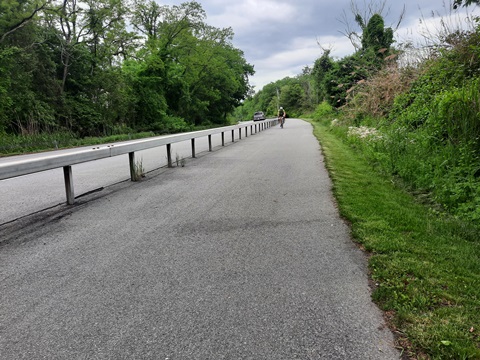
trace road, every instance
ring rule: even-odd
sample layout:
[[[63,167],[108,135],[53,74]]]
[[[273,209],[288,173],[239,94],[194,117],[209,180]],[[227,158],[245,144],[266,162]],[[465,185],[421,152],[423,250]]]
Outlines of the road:
[[[365,256],[351,241],[348,227],[339,217],[331,192],[331,185],[318,144],[309,123],[289,118],[284,129],[275,127],[228,146],[187,161],[185,167],[152,171],[142,182],[117,184],[86,197],[73,207],[65,206],[0,227],[0,236],[5,239],[0,248],[0,359],[370,359],[399,359],[392,335],[385,325],[380,311],[371,301]]]
[[[63,176],[63,169],[55,169],[0,181],[0,225],[17,219],[28,214],[64,203],[66,199]],[[130,176],[128,155],[124,155],[80,164],[72,165],[74,181],[75,196],[80,196],[118,182],[129,180]],[[136,152],[136,159],[142,162],[144,169],[148,172],[167,165],[167,159],[166,146]],[[174,162],[177,156],[181,158],[187,158],[191,156],[191,141],[186,141],[172,144],[172,155]],[[208,151],[208,140],[206,136],[196,140],[196,153]],[[41,153],[0,158],[0,163],[11,159],[28,157],[33,158],[44,155]],[[221,134],[214,134],[212,138],[212,147],[221,147]],[[231,135],[229,131],[225,136],[225,143],[228,147],[231,143]],[[54,151],[56,153],[69,153],[70,149]],[[234,140],[239,141],[239,133],[235,132]],[[75,150],[90,149],[91,146],[73,149]]]

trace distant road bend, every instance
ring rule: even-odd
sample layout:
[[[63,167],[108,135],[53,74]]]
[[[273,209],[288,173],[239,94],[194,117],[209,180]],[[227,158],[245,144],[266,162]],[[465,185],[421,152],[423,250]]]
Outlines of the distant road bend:
[[[339,217],[331,192],[331,186],[318,143],[312,134],[311,125],[301,120],[287,119],[284,129],[273,128],[186,162],[186,166],[152,172],[141,182],[116,184],[76,205],[53,210],[39,222],[23,219],[0,228],[0,248],[0,359],[302,359],[399,359],[393,337],[384,322],[380,311],[371,301],[365,256],[351,241],[348,227]]]

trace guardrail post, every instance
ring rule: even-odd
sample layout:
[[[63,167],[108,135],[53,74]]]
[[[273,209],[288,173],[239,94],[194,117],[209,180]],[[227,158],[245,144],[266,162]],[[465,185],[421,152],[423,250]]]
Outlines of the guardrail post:
[[[133,152],[129,152],[129,159],[130,173],[131,181],[135,181],[136,177],[135,172],[135,153]]]
[[[222,142],[222,146],[225,146],[225,139],[224,132],[221,133]]]
[[[64,178],[66,194],[67,204],[69,205],[73,205],[74,203],[74,189],[73,182],[72,167],[70,166],[64,166],[63,169],[64,174]]]
[[[171,148],[171,144],[166,144],[167,158],[167,163],[169,168],[171,168],[173,167],[172,160]]]
[[[192,155],[192,159],[193,158],[197,157],[195,155],[195,139],[193,139],[195,138],[191,139]]]
[[[239,128],[239,138],[241,141],[242,137],[241,128]]]
[[[208,135],[209,150],[211,153],[212,149],[212,135]]]
[[[234,139],[234,130],[231,131],[232,139],[232,144],[235,140]]]

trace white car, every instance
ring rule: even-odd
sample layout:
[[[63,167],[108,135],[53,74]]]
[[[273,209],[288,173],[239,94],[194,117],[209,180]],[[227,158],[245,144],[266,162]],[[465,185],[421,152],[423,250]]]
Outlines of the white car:
[[[253,119],[254,121],[258,121],[265,120],[266,118],[263,112],[262,111],[258,111],[254,113]]]

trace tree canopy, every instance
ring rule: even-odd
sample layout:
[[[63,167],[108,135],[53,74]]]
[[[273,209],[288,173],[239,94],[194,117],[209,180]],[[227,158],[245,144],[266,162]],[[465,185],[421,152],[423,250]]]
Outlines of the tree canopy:
[[[469,6],[473,4],[480,4],[480,0],[454,0],[453,4],[453,8],[456,9],[460,6]]]
[[[192,1],[173,6],[161,5],[149,0],[134,0],[129,7],[122,0],[4,0],[0,5],[0,132],[25,134],[49,131],[71,131],[80,136],[109,134],[114,132],[145,130],[165,132],[189,129],[193,126],[225,122],[227,116],[247,95],[250,90],[247,78],[254,73],[253,66],[246,62],[243,52],[232,45],[233,33],[231,28],[219,29],[206,24],[206,13],[198,2]]]

